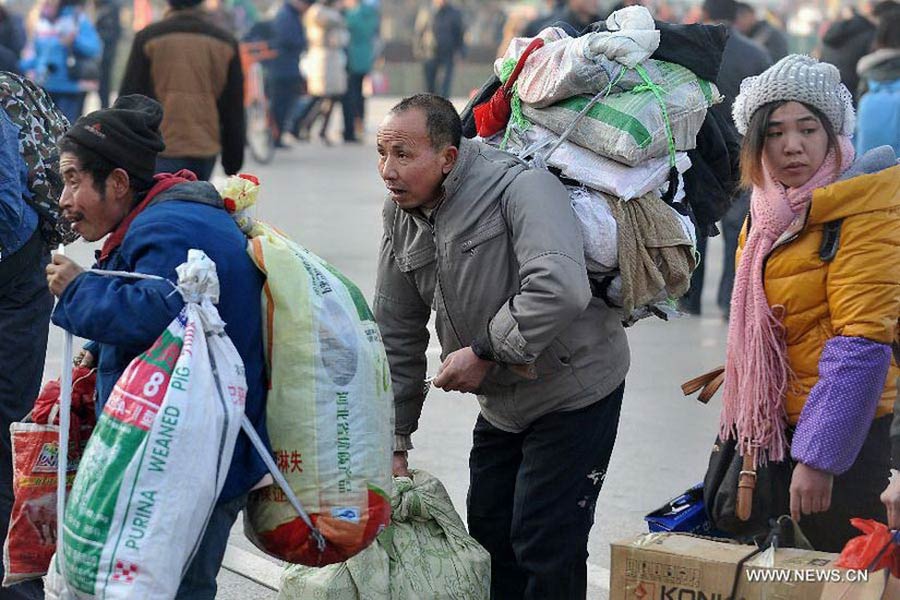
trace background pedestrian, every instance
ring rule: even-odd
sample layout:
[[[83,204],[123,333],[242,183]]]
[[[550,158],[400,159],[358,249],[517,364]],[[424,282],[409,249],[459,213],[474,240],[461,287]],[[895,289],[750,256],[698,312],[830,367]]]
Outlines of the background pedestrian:
[[[87,90],[99,86],[99,66],[102,44],[99,35],[84,10],[84,0],[45,0],[39,7],[39,15],[30,41],[23,55],[21,68],[29,77],[47,91],[60,109],[73,123],[82,113]]]
[[[344,5],[345,9],[344,16],[349,36],[349,43],[347,47],[347,91],[342,101],[345,142],[358,142],[364,130],[365,102],[363,91],[363,83],[365,78],[372,70],[376,57],[376,46],[379,30],[379,13],[377,8],[360,0],[345,0]]]
[[[426,91],[446,97],[451,95],[453,75],[457,58],[465,54],[464,27],[461,11],[448,0],[432,0],[432,7],[423,7],[419,12],[416,19],[413,46],[414,55],[423,62],[423,71]]]

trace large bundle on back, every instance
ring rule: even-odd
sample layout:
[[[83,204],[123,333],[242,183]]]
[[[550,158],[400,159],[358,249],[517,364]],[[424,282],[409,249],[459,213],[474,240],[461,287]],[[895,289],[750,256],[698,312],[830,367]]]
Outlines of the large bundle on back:
[[[492,89],[488,84],[463,113],[464,126],[473,119],[481,140],[516,154],[536,167],[550,168],[567,186],[576,216],[582,227],[586,263],[596,295],[621,308],[626,324],[652,314],[665,318],[674,312],[674,301],[687,291],[695,265],[696,230],[691,207],[702,203],[686,198],[684,177],[693,164],[687,152],[695,153],[711,107],[723,99],[715,85],[683,64],[652,57],[670,55],[660,50],[661,32],[645,7],[630,7],[613,13],[600,29],[574,38],[558,27],[546,28],[535,39],[515,38],[495,65],[497,79],[505,83],[488,102],[483,102]],[[698,220],[704,234],[717,217],[704,207]],[[505,100],[511,103],[509,110],[496,110]]]
[[[259,183],[248,176],[229,179],[222,194],[226,205],[249,238],[248,252],[257,266],[267,277],[263,293],[264,337],[270,386],[267,398],[267,428],[278,467],[307,515],[301,515],[280,487],[272,485],[251,492],[244,512],[246,534],[261,550],[288,562],[317,566],[342,562],[367,548],[390,521],[391,454],[393,405],[389,369],[381,338],[373,316],[360,290],[333,266],[272,227],[247,216],[256,198]]]

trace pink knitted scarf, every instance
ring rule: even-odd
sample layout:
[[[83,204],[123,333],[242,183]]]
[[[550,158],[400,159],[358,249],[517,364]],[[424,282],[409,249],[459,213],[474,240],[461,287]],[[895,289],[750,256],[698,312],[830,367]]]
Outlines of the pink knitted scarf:
[[[853,145],[847,136],[839,136],[842,158],[840,169],[836,168],[836,152],[832,149],[819,169],[807,183],[798,188],[787,188],[773,179],[767,166],[763,160],[764,186],[754,186],[751,198],[751,228],[736,272],[731,302],[727,347],[723,408],[720,421],[720,436],[724,440],[736,437],[741,455],[755,450],[758,465],[768,460],[779,461],[785,458],[788,445],[785,434],[786,416],[784,401],[790,377],[783,323],[768,304],[763,279],[765,261],[776,243],[798,215],[805,214],[809,207],[813,191],[833,183],[854,159]]]

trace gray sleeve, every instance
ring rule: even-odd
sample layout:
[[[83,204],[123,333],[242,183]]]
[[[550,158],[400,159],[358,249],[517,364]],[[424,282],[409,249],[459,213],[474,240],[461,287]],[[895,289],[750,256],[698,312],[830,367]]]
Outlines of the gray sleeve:
[[[540,169],[523,172],[508,189],[504,210],[519,268],[520,289],[491,319],[488,332],[492,351],[500,362],[512,364],[532,364],[543,350],[585,310],[589,303],[591,295],[584,259],[582,237],[566,189],[551,173]]]
[[[430,315],[430,307],[421,297],[410,275],[404,273],[398,268],[394,255],[390,231],[386,229],[381,245],[373,310],[382,337],[390,367],[395,404],[395,450],[410,449],[409,437],[417,428],[424,401],[424,382],[427,366],[426,353],[429,337],[427,326]]]

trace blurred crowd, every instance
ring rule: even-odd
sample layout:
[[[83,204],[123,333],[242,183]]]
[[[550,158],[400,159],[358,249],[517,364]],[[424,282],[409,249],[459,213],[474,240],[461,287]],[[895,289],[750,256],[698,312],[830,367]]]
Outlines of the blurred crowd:
[[[71,122],[83,113],[87,94],[98,93],[101,107],[109,106],[115,83],[127,77],[121,72],[128,68],[117,52],[123,39],[131,40],[132,33],[182,7],[201,10],[206,20],[237,40],[267,41],[273,51],[273,57],[265,61],[266,91],[279,124],[284,126],[284,132],[299,138],[306,137],[313,124],[320,120],[323,140],[333,106],[340,101],[347,121],[343,137],[349,142],[355,141],[364,115],[363,81],[377,58],[379,39],[379,0],[289,0],[269,6],[266,12],[254,0],[207,0],[157,7],[148,0],[41,0],[25,15],[0,4],[0,69],[24,74],[45,89]]]
[[[259,21],[250,27],[243,37],[248,41],[266,41],[276,56],[265,61],[266,90],[277,129],[276,147],[286,147],[288,137],[298,140],[308,140],[314,127],[322,143],[329,144],[328,127],[334,106],[340,102],[343,114],[343,140],[347,143],[357,143],[362,133],[365,113],[364,81],[372,70],[379,51],[380,9],[378,0],[322,0],[315,2],[304,0],[286,0],[277,10],[273,18]]]
[[[578,31],[621,7],[643,3],[659,21],[691,23],[709,19],[701,4],[666,0],[623,0],[617,4],[598,0],[545,0],[537,2],[474,3],[462,0],[420,0],[413,2],[370,0],[287,0],[270,4],[256,0],[205,0],[201,6],[210,21],[239,40],[266,40],[278,55],[265,62],[267,90],[276,121],[287,138],[306,139],[317,122],[319,137],[327,141],[327,127],[334,106],[340,102],[345,118],[344,137],[349,143],[359,138],[364,110],[364,84],[382,50],[381,25],[383,11],[401,14],[406,31],[387,31],[385,37],[409,37],[413,58],[421,63],[422,90],[450,96],[456,66],[468,58],[468,47],[493,42],[501,55],[512,36],[532,36],[547,25],[561,20]],[[101,106],[109,106],[121,40],[162,14],[149,0],[40,0],[28,14],[20,14],[0,5],[0,69],[23,72],[48,91],[71,120],[83,112],[86,93],[98,92]],[[808,52],[839,67],[845,84],[854,92],[857,103],[868,92],[884,96],[894,89],[888,84],[897,79],[897,19],[885,18],[898,4],[890,0],[848,6],[832,19],[816,3],[776,4],[725,2],[715,21],[728,22],[740,50],[734,60],[760,67],[763,53],[771,64],[790,52]]]

